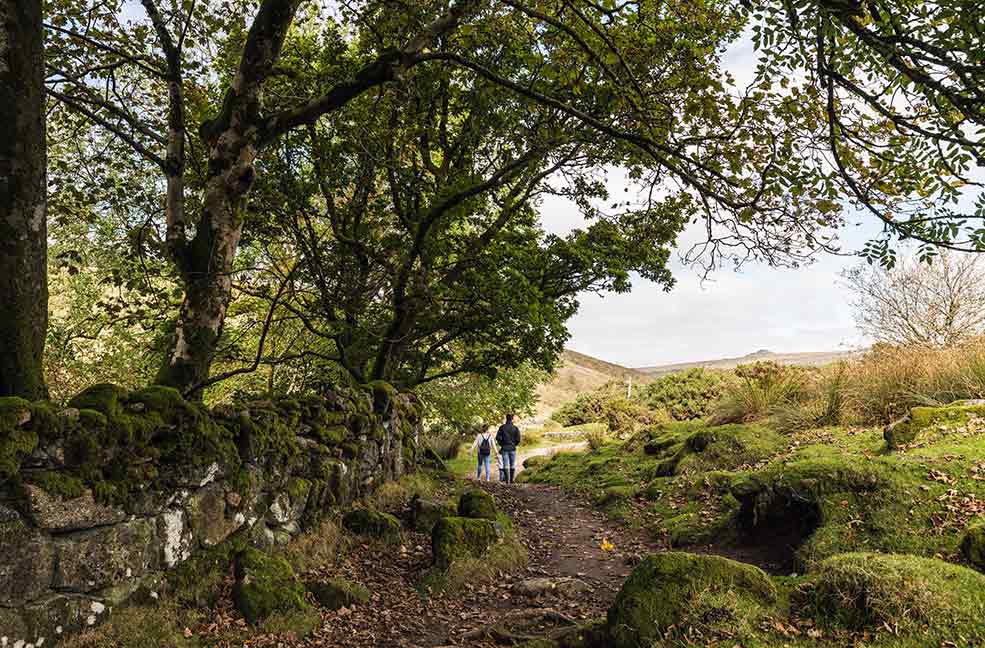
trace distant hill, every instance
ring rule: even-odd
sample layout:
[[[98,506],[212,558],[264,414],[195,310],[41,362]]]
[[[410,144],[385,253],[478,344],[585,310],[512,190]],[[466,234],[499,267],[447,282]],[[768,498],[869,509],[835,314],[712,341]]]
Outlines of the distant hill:
[[[698,367],[718,369],[731,369],[741,364],[746,364],[759,361],[773,361],[779,364],[802,366],[820,366],[856,355],[859,351],[808,352],[796,353],[775,353],[768,350],[759,350],[752,353],[739,357],[671,364],[638,368],[635,370],[649,376],[654,377]]]
[[[539,402],[536,416],[537,420],[544,420],[560,405],[575,398],[579,393],[592,390],[614,380],[627,381],[631,376],[634,384],[649,382],[651,378],[642,372],[598,359],[581,353],[566,349],[562,354],[561,360],[555,374],[550,381],[538,387]]]

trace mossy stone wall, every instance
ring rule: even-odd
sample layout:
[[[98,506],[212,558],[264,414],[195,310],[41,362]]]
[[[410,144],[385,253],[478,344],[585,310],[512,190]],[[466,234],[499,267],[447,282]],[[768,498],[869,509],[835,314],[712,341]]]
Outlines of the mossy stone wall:
[[[155,386],[131,392],[113,385],[95,385],[73,398],[67,407],[55,412],[48,403],[0,398],[0,645],[54,645],[63,637],[100,622],[113,608],[136,596],[150,600],[181,581],[181,567],[234,545],[263,548],[284,543],[318,522],[331,507],[345,505],[412,469],[419,457],[420,418],[415,400],[377,383],[363,388],[292,399],[255,401],[238,407],[221,406],[212,409],[185,400],[173,389]]]

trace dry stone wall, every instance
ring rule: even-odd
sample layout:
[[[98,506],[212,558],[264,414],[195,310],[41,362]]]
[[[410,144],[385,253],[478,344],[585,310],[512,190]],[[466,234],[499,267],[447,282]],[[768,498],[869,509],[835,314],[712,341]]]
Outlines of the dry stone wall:
[[[184,400],[174,391],[159,386],[130,393],[112,385],[98,385],[81,393],[62,411],[12,398],[0,399],[0,648],[37,648],[57,644],[60,638],[96,624],[123,602],[154,600],[168,590],[171,576],[201,556],[229,545],[267,547],[284,543],[314,524],[332,507],[344,505],[411,469],[417,461],[420,421],[416,402],[380,382],[358,390],[330,392],[317,397],[252,402],[241,407],[207,408]]]

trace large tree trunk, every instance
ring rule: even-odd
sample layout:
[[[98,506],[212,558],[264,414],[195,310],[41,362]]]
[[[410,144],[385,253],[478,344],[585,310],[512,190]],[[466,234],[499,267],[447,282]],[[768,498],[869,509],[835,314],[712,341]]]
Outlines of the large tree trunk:
[[[47,324],[46,159],[43,86],[44,60],[41,4],[39,0],[0,0],[0,308],[0,396],[16,395],[31,399],[46,398],[47,392],[44,381],[42,363]]]

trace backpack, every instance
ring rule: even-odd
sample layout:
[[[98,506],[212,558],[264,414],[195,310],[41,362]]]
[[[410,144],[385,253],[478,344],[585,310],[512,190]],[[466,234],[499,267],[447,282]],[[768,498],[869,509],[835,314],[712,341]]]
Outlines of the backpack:
[[[491,455],[491,448],[490,441],[488,435],[483,437],[483,438],[479,446],[479,456],[483,457]]]

